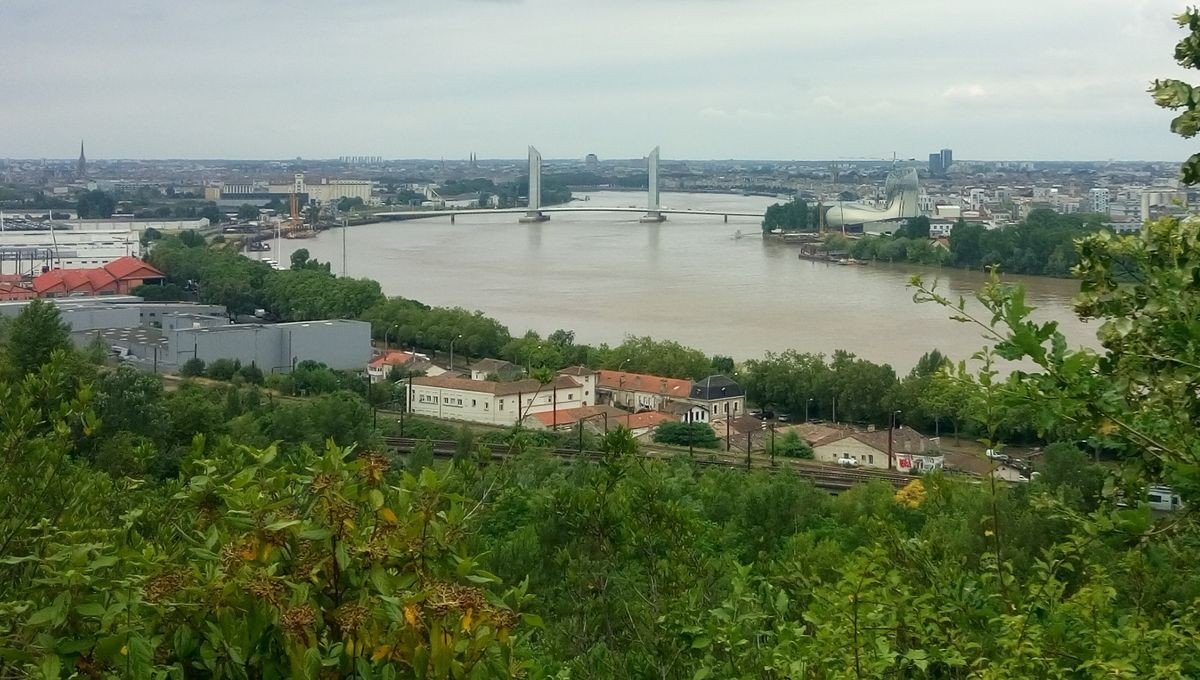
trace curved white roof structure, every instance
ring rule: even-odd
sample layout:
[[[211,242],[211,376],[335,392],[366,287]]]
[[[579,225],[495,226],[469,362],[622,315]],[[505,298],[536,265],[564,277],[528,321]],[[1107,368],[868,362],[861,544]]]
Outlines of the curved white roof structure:
[[[894,171],[888,175],[885,185],[887,203],[884,208],[876,208],[857,203],[837,203],[830,206],[825,214],[825,225],[833,227],[838,227],[919,216],[918,197],[918,178],[916,169],[911,168],[903,170]]]

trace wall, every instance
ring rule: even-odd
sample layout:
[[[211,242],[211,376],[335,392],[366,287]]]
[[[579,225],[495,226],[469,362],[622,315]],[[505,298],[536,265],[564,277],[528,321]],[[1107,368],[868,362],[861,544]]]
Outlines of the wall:
[[[411,404],[412,412],[433,417],[491,424],[514,424],[516,419],[515,399],[506,399],[505,410],[500,410],[497,398],[490,394],[485,393],[418,385],[414,384]]]
[[[265,372],[290,372],[293,364],[308,360],[320,362],[336,370],[364,370],[370,358],[370,324],[358,321],[332,320],[270,325],[248,324],[195,329],[185,328],[166,332],[175,363],[181,364],[194,356],[208,363],[223,358],[240,360],[244,364],[254,363]]]
[[[77,332],[108,328],[134,328],[140,326],[137,309],[105,305],[61,306],[60,311],[63,321],[68,324],[73,332]]]
[[[818,461],[836,463],[839,458],[847,456],[859,461],[861,466],[884,469],[888,469],[888,458],[886,452],[881,452],[863,443],[852,437],[847,437],[838,441],[823,445],[814,449],[814,459]]]

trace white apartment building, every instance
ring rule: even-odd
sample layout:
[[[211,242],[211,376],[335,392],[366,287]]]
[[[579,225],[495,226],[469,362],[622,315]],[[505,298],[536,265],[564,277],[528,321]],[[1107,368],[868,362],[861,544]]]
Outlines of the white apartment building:
[[[497,425],[511,425],[530,414],[564,411],[594,404],[585,393],[584,385],[571,376],[558,375],[552,383],[544,385],[537,380],[527,379],[510,382],[481,381],[447,376],[429,377],[414,377],[408,402],[410,411],[419,415]]]
[[[1108,188],[1092,188],[1089,193],[1089,205],[1091,212],[1109,214],[1110,210],[1109,204],[1110,198],[1110,193]]]

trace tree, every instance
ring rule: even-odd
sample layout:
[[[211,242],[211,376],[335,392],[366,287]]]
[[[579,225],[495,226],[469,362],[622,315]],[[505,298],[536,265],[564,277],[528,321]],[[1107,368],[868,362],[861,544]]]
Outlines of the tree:
[[[62,319],[59,311],[54,304],[38,299],[29,302],[6,327],[5,350],[9,365],[15,372],[15,377],[21,377],[37,369],[49,361],[55,351],[68,351],[70,347],[70,328]]]
[[[713,374],[730,375],[734,373],[736,367],[734,361],[731,357],[720,355],[714,355],[711,360],[711,366]]]
[[[205,364],[204,360],[194,357],[185,361],[180,368],[180,375],[184,377],[199,377],[204,375],[205,371]]]
[[[1193,86],[1181,80],[1170,78],[1155,80],[1150,90],[1156,105],[1175,111],[1184,110],[1171,121],[1170,128],[1172,132],[1188,139],[1193,138],[1200,129],[1200,97]],[[1177,43],[1174,55],[1177,63],[1184,68],[1193,69],[1200,68],[1200,12],[1195,8],[1191,8],[1176,17],[1177,23],[1188,30],[1189,34]],[[1200,184],[1200,154],[1194,154],[1182,164],[1181,173],[1183,181],[1189,185]]]
[[[140,297],[148,301],[177,301],[185,299],[185,293],[178,285],[169,283],[160,285],[156,284],[145,284],[137,286],[130,291],[130,294]]]
[[[257,219],[260,213],[259,208],[250,204],[242,204],[237,211],[237,216],[239,220],[248,221]]]
[[[230,380],[240,371],[241,367],[240,362],[226,358],[222,358],[213,361],[208,366],[205,372],[206,376],[213,379],[226,381]]]
[[[339,211],[346,212],[350,212],[364,207],[366,205],[361,197],[343,197],[337,201],[337,207]]]
[[[812,448],[795,430],[790,430],[775,440],[775,450],[771,452],[776,455],[792,458],[812,459],[814,455]]]
[[[305,248],[300,248],[292,252],[290,259],[290,266],[292,270],[301,270],[306,268],[310,260],[310,252]]]
[[[225,219],[223,214],[217,206],[213,203],[208,203],[201,208],[197,214],[198,217],[208,219],[210,224],[215,225],[222,223]]]
[[[913,239],[928,239],[930,235],[930,221],[928,217],[924,216],[919,216],[914,218],[910,218],[906,221],[904,226],[897,230],[895,236]]]
[[[76,208],[79,217],[84,219],[109,218],[113,215],[116,207],[116,201],[112,195],[100,190],[92,190],[83,193],[77,201]]]
[[[657,427],[653,436],[654,442],[679,446],[685,446],[709,449],[715,449],[720,446],[720,442],[711,426],[705,423],[666,422]]]

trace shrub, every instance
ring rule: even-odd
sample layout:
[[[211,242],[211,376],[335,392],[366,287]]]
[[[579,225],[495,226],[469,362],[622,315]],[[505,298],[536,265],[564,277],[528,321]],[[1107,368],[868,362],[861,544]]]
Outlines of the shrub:
[[[205,371],[205,362],[198,358],[193,357],[185,362],[181,367],[179,372],[182,377],[195,377],[204,375]]]

